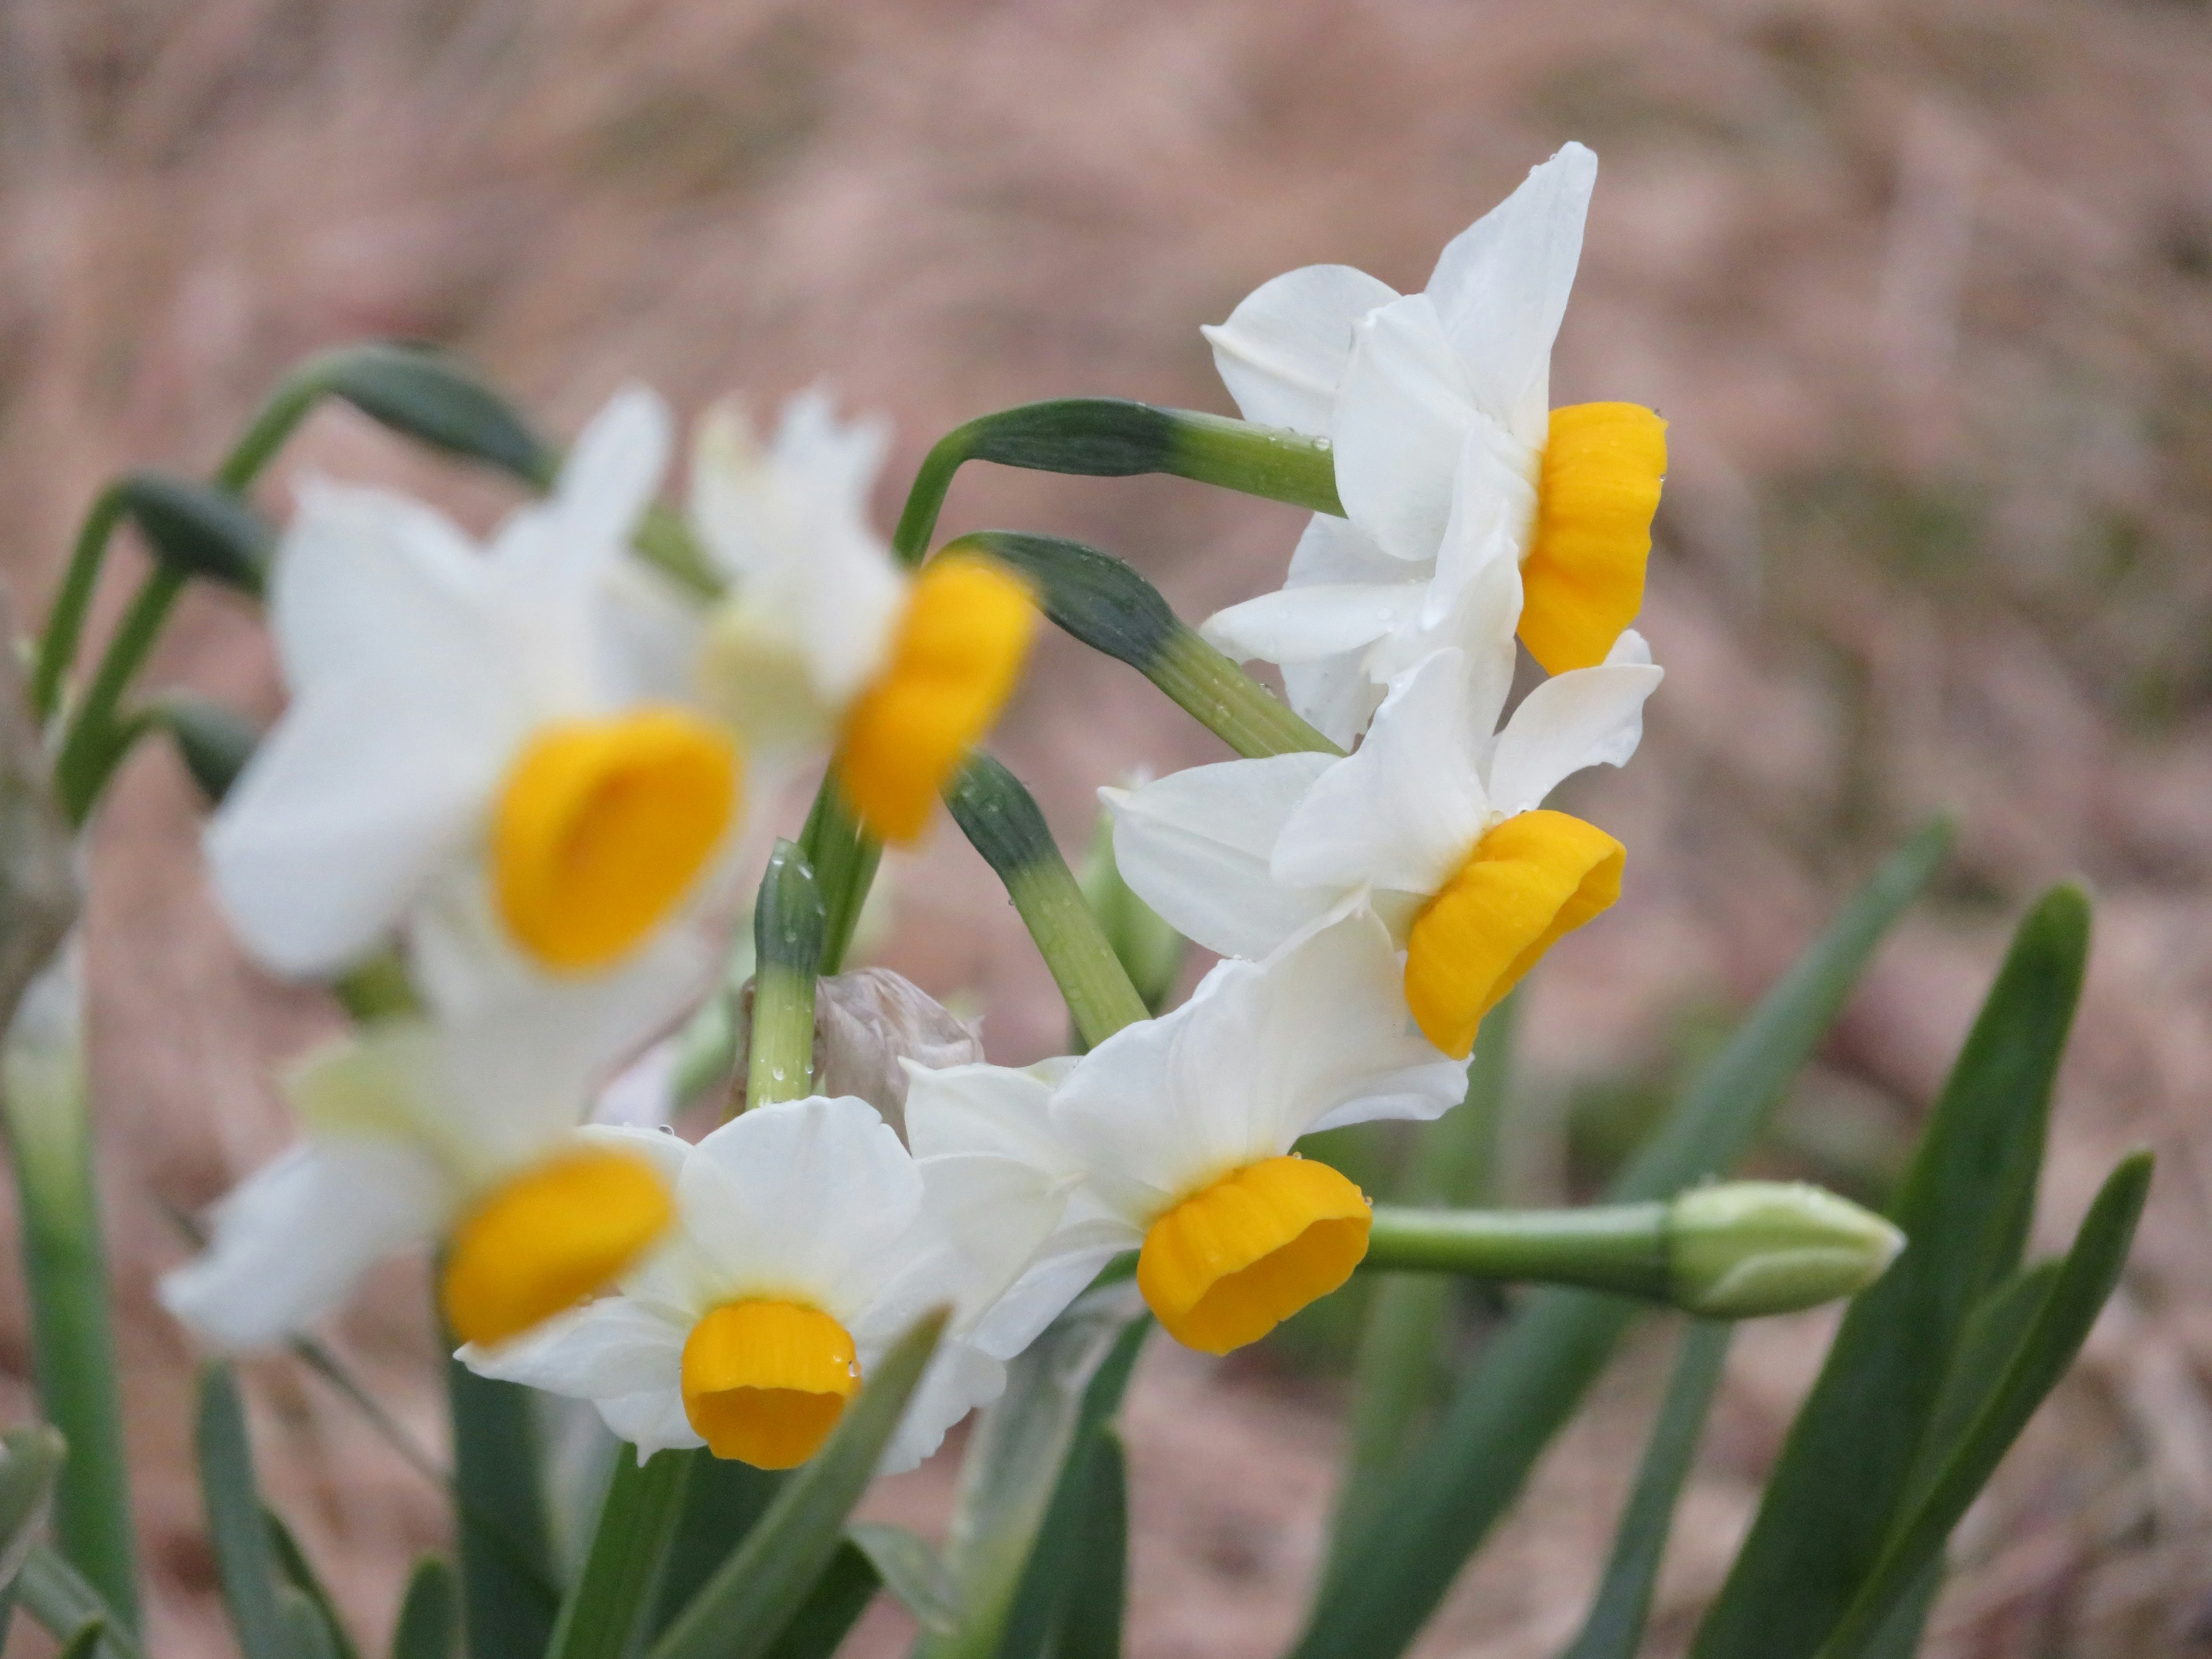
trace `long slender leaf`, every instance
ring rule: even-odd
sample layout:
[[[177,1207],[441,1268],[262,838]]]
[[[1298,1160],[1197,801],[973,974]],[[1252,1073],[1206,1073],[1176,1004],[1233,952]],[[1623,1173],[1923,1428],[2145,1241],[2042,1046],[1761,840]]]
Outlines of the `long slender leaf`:
[[[32,1546],[15,1586],[21,1606],[58,1641],[65,1640],[92,1620],[104,1624],[100,1646],[111,1659],[144,1659],[142,1650],[128,1628],[120,1625],[96,1587],[58,1550],[42,1543]]]
[[[620,1449],[586,1560],[565,1601],[548,1650],[552,1659],[623,1659],[633,1650],[651,1610],[672,1535],[681,1515],[686,1480],[693,1463],[681,1450],[661,1450],[641,1465],[629,1448]]]
[[[453,1420],[461,1586],[467,1648],[475,1659],[511,1659],[544,1653],[557,1615],[559,1602],[537,1469],[538,1452],[527,1391],[515,1384],[483,1378],[450,1358],[447,1363],[448,1392]]]
[[[761,1521],[651,1649],[651,1659],[750,1659],[768,1651],[793,1620],[842,1544],[846,1519],[862,1494],[927,1366],[945,1323],[941,1312],[923,1320],[885,1355],[821,1451],[787,1482]]]
[[[1079,1299],[1010,1365],[1006,1389],[977,1419],[963,1457],[945,1556],[958,1590],[962,1618],[957,1632],[924,1638],[917,1659],[991,1659],[999,1650],[1002,1634],[1066,1463],[1097,1407],[1091,1388],[1129,1331],[1147,1319],[1134,1284],[1125,1281],[1095,1288]]]
[[[1631,1494],[1616,1531],[1613,1549],[1585,1624],[1564,1659],[1633,1659],[1641,1641],[1676,1505],[1690,1471],[1735,1328],[1725,1323],[1698,1323],[1685,1331],[1668,1389]]]
[[[1133,1322],[1118,1337],[1085,1389],[1068,1455],[1062,1462],[1053,1493],[1007,1613],[997,1651],[999,1659],[1042,1659],[1061,1623],[1087,1532],[1096,1448],[1118,1409],[1152,1323],[1149,1319]]]
[[[289,1583],[278,1586],[276,1595],[277,1610],[285,1635],[286,1650],[292,1659],[338,1659],[337,1632],[312,1597]]]
[[[2105,1182],[2021,1344],[1923,1496],[1891,1534],[1876,1565],[1835,1629],[1818,1650],[1819,1659],[1859,1659],[1898,1606],[1939,1557],[1945,1541],[2027,1424],[2068,1369],[2119,1279],[2148,1190],[2154,1159],[2147,1151],[2122,1160]]]
[[[242,1404],[234,1372],[225,1364],[212,1364],[202,1368],[196,1437],[198,1471],[218,1581],[244,1659],[289,1659],[293,1637],[279,1601],[276,1559],[256,1486]]]
[[[392,1659],[459,1659],[460,1646],[460,1599],[458,1578],[451,1564],[441,1557],[424,1557],[417,1561],[410,1577],[394,1631],[391,1651]]]
[[[846,1528],[848,1540],[869,1558],[884,1589],[895,1596],[924,1631],[944,1632],[957,1628],[959,1617],[958,1591],[935,1549],[925,1540],[904,1528],[880,1523],[854,1523]]]
[[[0,1433],[0,1587],[12,1585],[50,1512],[55,1485],[67,1452],[62,1436],[48,1425],[33,1425]]]
[[[837,1547],[784,1629],[767,1650],[767,1659],[829,1659],[858,1622],[883,1584],[879,1571],[871,1556],[848,1537]]]
[[[684,1503],[665,1559],[652,1633],[656,1638],[692,1601],[715,1571],[750,1534],[789,1478],[786,1472],[761,1470],[735,1461],[716,1459],[702,1447],[683,1454],[693,1465],[685,1486]]]
[[[1533,1296],[1456,1388],[1430,1452],[1401,1472],[1327,1581],[1297,1649],[1297,1659],[1391,1659],[1410,1644],[1478,1544],[1517,1495],[1536,1459],[1574,1412],[1634,1314],[1633,1304],[1588,1292],[1559,1291]],[[1620,1201],[1663,1197],[1730,1165],[1747,1147],[1844,1001],[1885,933],[1926,884],[1950,841],[1948,824],[1927,827],[1889,860],[1769,994],[1607,1194]]]
[[[1896,1264],[1850,1310],[1786,1442],[1750,1534],[1694,1644],[1696,1659],[1802,1659],[1815,1650],[1859,1589],[1908,1498],[1911,1473],[1972,1307],[2017,1267],[2040,1168],[2053,1084],[2082,978],[2088,939],[2088,907],[2077,889],[2063,887],[2048,893],[2023,921],[1903,1179],[1891,1215],[1909,1242]]]
[[[92,1659],[101,1645],[108,1628],[108,1620],[104,1616],[94,1616],[78,1627],[62,1644],[57,1659]]]
[[[275,1561],[283,1582],[309,1598],[325,1621],[337,1659],[358,1659],[358,1650],[346,1630],[334,1601],[292,1531],[276,1511],[264,1504],[263,1520]]]
[[[1127,1592],[1128,1522],[1126,1456],[1121,1435],[1114,1424],[1107,1421],[1091,1434],[1078,1536],[1051,1650],[1052,1659],[1121,1659]]]

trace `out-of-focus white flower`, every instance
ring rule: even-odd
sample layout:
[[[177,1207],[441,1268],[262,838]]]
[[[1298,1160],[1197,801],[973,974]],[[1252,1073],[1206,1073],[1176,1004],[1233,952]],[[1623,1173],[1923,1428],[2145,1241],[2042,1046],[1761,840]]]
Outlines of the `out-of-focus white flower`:
[[[1597,160],[1584,146],[1570,143],[1443,251],[1424,292],[1406,296],[1350,266],[1308,266],[1262,285],[1207,334],[1222,376],[1248,419],[1329,440],[1346,518],[1316,515],[1295,552],[1284,589],[1219,612],[1204,630],[1225,652],[1281,664],[1293,707],[1338,743],[1348,745],[1364,727],[1388,682],[1432,651],[1487,625],[1468,611],[1468,584],[1488,562],[1505,557],[1522,565],[1527,586],[1519,633],[1547,672],[1598,665],[1640,611],[1650,528],[1665,465],[1663,424],[1650,410],[1622,403],[1549,408],[1549,358],[1575,276]]]
[[[1621,635],[1607,664],[1565,672],[1538,684],[1497,730],[1514,670],[1511,639],[1496,629],[1484,651],[1440,650],[1394,683],[1361,748],[1347,759],[1305,753],[1193,768],[1131,792],[1101,791],[1116,817],[1115,857],[1129,885],[1181,933],[1225,955],[1258,957],[1348,902],[1370,908],[1406,952],[1403,1004],[1440,1049],[1466,1056],[1481,1018],[1559,937],[1608,907],[1617,898],[1625,853],[1617,840],[1578,818],[1540,806],[1560,781],[1590,764],[1622,764],[1640,742],[1643,704],[1662,678],[1633,630]],[[1510,587],[1514,568],[1498,564],[1480,585]],[[1492,614],[1511,615],[1509,594]]]
[[[456,1020],[401,1018],[378,1023],[312,1055],[288,1081],[287,1094],[305,1132],[300,1143],[246,1180],[217,1209],[208,1252],[163,1278],[163,1303],[204,1340],[225,1351],[267,1346],[331,1311],[372,1264],[402,1250],[444,1240],[442,1301],[449,1325],[467,1340],[504,1341],[600,1289],[653,1245],[672,1218],[672,1137],[578,1127],[615,1048],[639,1023],[636,1013],[601,1003],[596,1024],[558,999],[531,999]],[[667,993],[631,977],[627,991],[658,1004]]]
[[[1369,1202],[1351,1182],[1327,1164],[1291,1155],[1292,1145],[1311,1131],[1385,1118],[1433,1119],[1462,1098],[1464,1068],[1410,1029],[1394,986],[1391,940],[1375,916],[1354,910],[1309,932],[1264,964],[1229,961],[1216,966],[1182,1008],[1118,1032],[1083,1059],[1019,1072],[983,1066],[914,1074],[908,1102],[908,1132],[920,1155],[994,1154],[1037,1170],[1042,1189],[1066,1193],[1059,1222],[1027,1272],[978,1327],[975,1345],[994,1356],[1018,1352],[1117,1253],[1139,1249],[1138,1284],[1165,1329],[1189,1346],[1220,1353],[1257,1340],[1289,1315],[1341,1285],[1366,1251]]]
[[[672,929],[731,853],[740,825],[744,768],[735,738],[682,701],[696,629],[624,550],[666,463],[669,416],[651,392],[634,388],[617,396],[583,433],[550,497],[515,512],[483,548],[427,507],[392,493],[319,484],[307,488],[271,574],[269,618],[292,701],[209,826],[205,846],[222,908],[249,951],[276,973],[328,976],[363,958],[406,923],[423,985],[444,1009],[495,1000],[508,985],[585,984],[670,946]]]
[[[888,436],[881,422],[839,422],[827,396],[817,389],[791,398],[772,441],[763,447],[739,408],[724,404],[702,422],[691,471],[691,520],[703,545],[732,588],[709,621],[701,672],[710,697],[763,753],[833,750],[842,789],[869,830],[885,841],[910,842],[921,833],[941,787],[972,744],[989,729],[1015,685],[1037,621],[1029,588],[1006,568],[973,554],[939,557],[909,574],[868,522],[867,501]]]
[[[480,1373],[596,1402],[609,1426],[647,1456],[660,1448],[708,1446],[718,1455],[777,1469],[812,1455],[889,1346],[932,1307],[952,1308],[948,1332],[881,1464],[884,1473],[910,1467],[934,1449],[951,1425],[1004,1387],[1003,1365],[967,1340],[984,1312],[1027,1262],[1058,1215],[1062,1199],[1031,1166],[981,1152],[917,1160],[864,1101],[817,1097],[752,1109],[690,1146],[662,1136],[653,1144],[674,1149],[677,1225],[665,1245],[619,1282],[618,1290],[508,1345],[466,1348],[461,1357]],[[598,1131],[653,1139],[644,1131]]]

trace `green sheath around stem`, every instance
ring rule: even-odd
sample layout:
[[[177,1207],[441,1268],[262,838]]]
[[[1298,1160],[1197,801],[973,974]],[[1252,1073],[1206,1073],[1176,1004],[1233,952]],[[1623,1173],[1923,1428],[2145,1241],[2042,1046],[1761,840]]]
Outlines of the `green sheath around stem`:
[[[1121,1028],[1149,1018],[1149,1012],[1091,909],[1030,793],[1004,766],[986,755],[971,756],[946,791],[945,800],[964,834],[1000,878],[1055,981],[1084,1042],[1094,1048]]]
[[[750,1107],[805,1097],[812,1092],[816,983],[823,946],[823,909],[812,870],[793,842],[777,842],[761,884],[754,919],[756,969],[747,1068],[746,1103]]]

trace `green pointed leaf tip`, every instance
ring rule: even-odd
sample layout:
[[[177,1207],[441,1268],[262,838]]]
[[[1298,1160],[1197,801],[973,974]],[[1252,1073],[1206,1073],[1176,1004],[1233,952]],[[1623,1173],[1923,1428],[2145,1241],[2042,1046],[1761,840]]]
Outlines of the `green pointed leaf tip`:
[[[2017,1267],[2041,1164],[2051,1091],[2085,969],[2089,933],[2089,907],[2078,888],[2061,887],[2045,896],[2023,920],[1900,1182],[1891,1215],[1909,1242],[1896,1264],[1849,1311],[1813,1390],[1791,1427],[1747,1539],[1695,1640],[1696,1659],[1803,1659],[1815,1650],[1866,1577],[1905,1502],[1932,1413],[1973,1304]]]
[[[1880,1558],[1836,1628],[1818,1650],[1817,1659],[1861,1659],[1929,1569],[1940,1559],[1945,1542],[2039,1407],[2069,1367],[2122,1276],[2155,1166],[2152,1153],[2142,1150],[2117,1164],[2090,1207],[2038,1311],[1999,1378],[1917,1503],[1889,1535]]]
[[[157,559],[189,575],[210,580],[252,596],[259,596],[274,544],[274,532],[244,501],[228,490],[158,471],[137,471],[126,475],[118,485],[128,510]]]
[[[337,351],[311,365],[310,374],[324,388],[385,426],[436,449],[492,465],[538,489],[549,486],[557,469],[557,458],[503,398],[457,361],[430,349],[380,342]]]
[[[1633,1304],[1580,1291],[1549,1291],[1531,1297],[1458,1383],[1434,1439],[1376,1498],[1368,1520],[1323,1586],[1294,1659],[1394,1659],[1412,1644],[1471,1553],[1518,1494],[1537,1458],[1558,1434],[1612,1354],[1633,1312]],[[1613,1201],[1665,1199],[1729,1167],[1752,1141],[1837,1013],[1888,929],[1923,889],[1949,844],[1949,824],[1941,820],[1926,826],[1890,858],[1758,1006],[1608,1193]]]

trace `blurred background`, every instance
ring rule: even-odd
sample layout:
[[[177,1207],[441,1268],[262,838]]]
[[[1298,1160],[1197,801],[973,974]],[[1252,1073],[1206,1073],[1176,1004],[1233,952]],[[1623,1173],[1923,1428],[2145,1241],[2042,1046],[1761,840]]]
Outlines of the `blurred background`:
[[[1784,1115],[1762,1162],[1878,1201],[2026,901],[2052,879],[2084,877],[2100,902],[2092,979],[2063,1089],[2039,1237],[2065,1237],[2113,1157],[2147,1141],[2162,1163],[2134,1267],[2082,1364],[1963,1528],[1929,1650],[1949,1656],[2212,1652],[2212,1225],[2204,1170],[2212,1037],[2212,17],[2191,0],[1605,0],[1544,8],[1453,0],[0,0],[0,520],[18,615],[43,611],[77,516],[107,475],[134,463],[202,471],[294,357],[364,335],[430,339],[468,356],[562,434],[626,378],[649,379],[688,411],[733,390],[761,409],[816,379],[898,422],[882,515],[934,435],[988,409],[1050,395],[1108,394],[1228,411],[1197,330],[1279,270],[1338,260],[1417,289],[1438,247],[1570,137],[1602,157],[1584,264],[1555,364],[1554,400],[1636,399],[1668,417],[1673,458],[1644,626],[1668,674],[1632,767],[1579,785],[1574,804],[1631,848],[1625,901],[1557,951],[1531,988],[1513,1103],[1511,1196],[1534,1203],[1588,1190],[1859,877],[1930,810],[1958,814],[1960,847],[1937,896],[1906,922]],[[162,1206],[204,1204],[284,1138],[270,1071],[330,1025],[317,999],[262,981],[215,924],[195,861],[196,801],[174,763],[148,750],[113,799],[92,845],[95,1064],[157,1650],[226,1651],[188,1463],[190,1357],[148,1288],[182,1249]],[[1346,1353],[1340,1312],[1225,1366],[1154,1345],[1133,1395],[1135,1652],[1224,1659],[1275,1653],[1294,1629],[1326,1515]],[[1433,1655],[1544,1656],[1577,1627],[1667,1358],[1666,1322],[1650,1322],[1426,1639]],[[278,1362],[250,1373],[264,1465],[362,1632],[380,1644],[409,1557],[438,1543],[439,1498],[314,1378]],[[1085,538],[1134,560],[1190,617],[1279,583],[1298,515],[1174,481],[1072,481],[973,471],[955,489],[945,531],[1006,525]],[[922,854],[891,866],[887,963],[982,1009],[994,1059],[1024,1062],[1061,1041],[1051,988],[988,871],[944,824]],[[1054,637],[998,741],[1073,851],[1089,834],[1095,786],[1223,754],[1141,680]],[[1669,1558],[1656,1633],[1677,1645],[1723,1570],[1833,1321],[1810,1316],[1743,1331]],[[418,1268],[393,1268],[335,1335],[426,1443],[442,1432]],[[276,513],[301,467],[407,483],[487,524],[508,498],[332,414],[318,418],[265,495]],[[272,713],[274,672],[251,615],[197,594],[159,659],[161,675]],[[30,1411],[25,1322],[13,1263],[0,1276],[0,1413]],[[937,1526],[950,1482],[945,1457],[873,1500],[884,1515]],[[899,1621],[878,1610],[870,1650],[895,1651]]]

